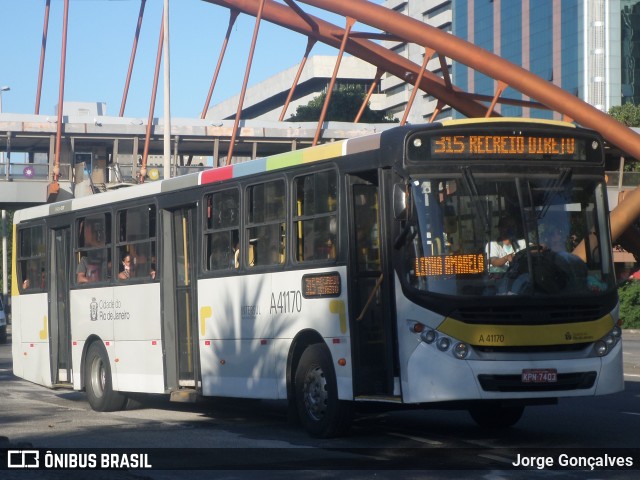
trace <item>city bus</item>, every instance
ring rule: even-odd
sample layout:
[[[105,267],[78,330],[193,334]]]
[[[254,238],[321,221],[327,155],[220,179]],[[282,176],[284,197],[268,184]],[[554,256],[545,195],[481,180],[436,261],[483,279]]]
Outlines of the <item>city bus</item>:
[[[290,410],[312,437],[330,437],[343,433],[360,407],[465,409],[479,426],[495,428],[515,425],[527,406],[556,403],[558,398],[609,394],[623,390],[622,351],[604,175],[604,144],[600,135],[564,122],[504,118],[455,120],[390,128],[381,132],[98,194],[30,208],[15,213],[12,272],[13,366],[16,376],[46,387],[84,390],[91,407],[98,412],[125,409],[129,398],[141,393],[164,394],[177,402],[219,397],[287,400]],[[494,270],[491,244],[518,246]]]

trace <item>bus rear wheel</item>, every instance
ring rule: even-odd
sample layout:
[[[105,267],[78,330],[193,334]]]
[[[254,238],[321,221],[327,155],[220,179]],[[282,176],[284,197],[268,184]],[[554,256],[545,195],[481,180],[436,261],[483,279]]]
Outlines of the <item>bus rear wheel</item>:
[[[351,421],[351,403],[338,400],[336,375],[331,360],[331,355],[327,347],[322,344],[315,344],[308,347],[301,356],[295,375],[295,389],[296,403],[301,423],[310,435],[317,438],[328,438],[338,436],[347,430]]]
[[[498,402],[486,402],[470,408],[469,412],[474,421],[482,428],[499,429],[511,427],[519,421],[523,414],[525,407],[522,405],[505,405]]]
[[[127,397],[113,389],[111,371],[107,353],[103,345],[99,342],[94,342],[89,347],[85,361],[85,387],[89,404],[94,411],[104,412],[122,410],[125,406],[127,401]]]

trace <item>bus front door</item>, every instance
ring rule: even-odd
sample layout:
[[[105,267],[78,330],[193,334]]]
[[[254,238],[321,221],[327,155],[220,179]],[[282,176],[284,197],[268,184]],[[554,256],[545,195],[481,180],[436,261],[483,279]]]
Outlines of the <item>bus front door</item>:
[[[393,329],[391,320],[389,295],[386,286],[390,280],[384,269],[384,229],[382,224],[381,197],[377,171],[350,177],[351,199],[352,230],[350,236],[352,294],[351,309],[351,323],[353,358],[354,392],[356,396],[393,396],[394,392]]]
[[[170,233],[166,239],[163,256],[165,260],[162,276],[163,286],[163,294],[167,297],[164,302],[165,314],[165,350],[167,354],[167,384],[172,393],[172,399],[182,401],[191,397],[199,387],[199,364],[197,322],[196,308],[197,304],[196,291],[197,284],[196,273],[196,206],[192,205],[165,212],[164,220],[171,225]]]
[[[69,227],[52,230],[52,253],[49,268],[53,274],[49,283],[50,337],[52,384],[57,385],[68,384],[72,383],[71,336],[69,302],[70,261],[70,240],[71,236]]]

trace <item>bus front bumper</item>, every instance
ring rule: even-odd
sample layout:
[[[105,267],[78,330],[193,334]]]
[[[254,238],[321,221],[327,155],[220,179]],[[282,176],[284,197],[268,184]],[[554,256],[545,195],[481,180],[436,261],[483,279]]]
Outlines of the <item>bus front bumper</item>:
[[[604,357],[532,360],[461,360],[456,358],[449,352],[440,352],[433,345],[419,344],[409,359],[402,387],[404,403],[421,403],[463,400],[484,400],[542,398],[603,395],[621,391],[624,387],[621,341]],[[557,371],[557,382],[523,382],[523,372],[529,370],[542,372]]]

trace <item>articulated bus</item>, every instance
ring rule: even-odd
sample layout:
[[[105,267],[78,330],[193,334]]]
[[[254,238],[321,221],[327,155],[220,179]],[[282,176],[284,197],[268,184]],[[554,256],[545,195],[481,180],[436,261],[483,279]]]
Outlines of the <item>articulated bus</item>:
[[[13,362],[15,375],[45,387],[84,390],[94,411],[122,410],[133,393],[167,394],[173,400],[191,401],[205,396],[285,400],[311,436],[328,437],[342,433],[358,406],[466,409],[480,426],[507,427],[519,421],[526,406],[558,402],[557,398],[611,394],[623,390],[622,351],[604,175],[603,139],[570,123],[502,118],[446,121],[417,126],[400,126],[378,133],[99,194],[26,209],[15,213],[12,274]],[[494,243],[515,249],[504,258],[490,255]]]

